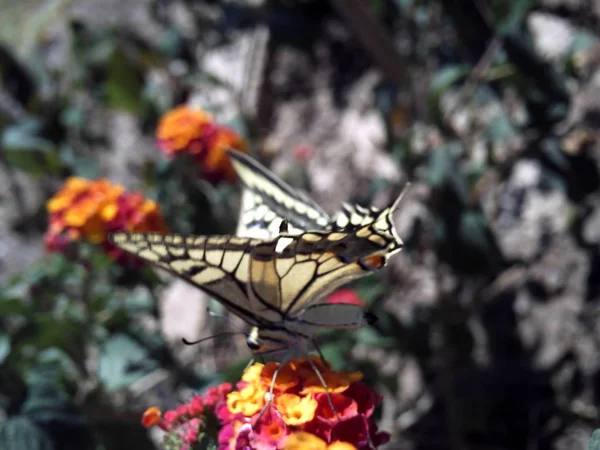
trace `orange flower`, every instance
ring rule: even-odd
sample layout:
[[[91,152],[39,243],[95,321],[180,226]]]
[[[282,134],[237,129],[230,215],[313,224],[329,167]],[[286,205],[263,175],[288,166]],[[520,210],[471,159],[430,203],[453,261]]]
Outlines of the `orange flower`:
[[[185,106],[179,106],[169,111],[160,119],[156,133],[160,148],[169,155],[189,149],[191,144],[203,137],[203,127],[211,123],[212,119],[211,115],[204,111],[191,109]]]
[[[149,407],[144,413],[142,419],[142,423],[145,428],[149,428],[159,423],[161,419],[161,412],[159,408],[155,407]]]
[[[232,181],[236,179],[236,174],[225,151],[229,148],[233,148],[247,153],[247,144],[237,133],[216,123],[209,114],[201,110],[195,110],[184,106],[180,106],[166,113],[160,120],[156,134],[158,146],[167,156],[172,158],[186,154],[202,169],[203,177],[209,181],[216,184],[222,181]]]
[[[127,192],[123,187],[104,179],[88,180],[77,177],[71,177],[65,183],[62,189],[47,202],[47,210],[49,214],[49,225],[45,237],[46,247],[52,251],[65,251],[68,245],[75,241],[82,240],[101,245],[107,253],[116,259],[127,258],[123,252],[111,246],[107,240],[108,233],[116,230],[167,232],[159,207],[154,201],[146,199],[140,194]]]

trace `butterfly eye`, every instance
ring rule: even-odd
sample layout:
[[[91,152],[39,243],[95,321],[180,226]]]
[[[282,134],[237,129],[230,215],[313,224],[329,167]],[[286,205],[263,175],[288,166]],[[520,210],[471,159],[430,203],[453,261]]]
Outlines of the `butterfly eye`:
[[[368,325],[373,325],[379,321],[378,317],[375,314],[368,311],[367,310],[364,314],[364,318]]]
[[[257,338],[251,335],[247,337],[246,343],[250,350],[255,351],[260,350],[261,346]]]

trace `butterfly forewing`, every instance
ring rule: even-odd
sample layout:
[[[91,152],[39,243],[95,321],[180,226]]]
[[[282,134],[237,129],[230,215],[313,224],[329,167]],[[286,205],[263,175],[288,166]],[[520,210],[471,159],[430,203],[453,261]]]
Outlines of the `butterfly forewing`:
[[[252,239],[233,236],[192,236],[132,233],[112,233],[109,238],[114,245],[145,260],[165,269],[202,289],[219,301],[229,310],[247,322],[254,325],[262,323],[263,319],[258,315],[253,313],[253,306],[246,292],[247,283],[250,279],[249,265],[250,261],[250,250],[258,241]]]
[[[231,236],[188,236],[134,233],[115,233],[110,236],[111,243],[165,269],[201,288],[221,302],[224,306],[250,324],[276,323],[299,314],[306,308],[346,282],[369,273],[370,269],[361,264],[362,259],[382,250],[369,239],[348,233],[306,232],[300,235],[283,234],[275,239],[268,241]]]

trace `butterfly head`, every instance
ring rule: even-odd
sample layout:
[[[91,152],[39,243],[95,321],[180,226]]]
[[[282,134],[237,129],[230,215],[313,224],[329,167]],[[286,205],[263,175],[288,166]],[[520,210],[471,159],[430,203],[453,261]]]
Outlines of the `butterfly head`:
[[[256,326],[252,328],[247,336],[246,343],[249,349],[256,355],[262,355],[271,354],[287,350],[295,345],[301,336],[284,329],[272,329],[260,328]]]

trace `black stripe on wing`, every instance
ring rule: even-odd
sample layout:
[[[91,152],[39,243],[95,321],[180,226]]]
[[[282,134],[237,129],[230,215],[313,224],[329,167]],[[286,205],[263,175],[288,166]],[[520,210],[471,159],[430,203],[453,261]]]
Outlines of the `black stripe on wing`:
[[[160,267],[200,288],[220,302],[229,310],[251,325],[260,327],[271,322],[253,312],[246,290],[249,274],[250,248],[258,241],[251,239],[232,236],[191,236],[117,232],[109,235],[110,242],[122,249]]]
[[[328,228],[331,220],[328,214],[313,200],[299,191],[294,189],[256,161],[243,153],[230,149],[228,152],[234,167],[244,185],[250,190],[262,198],[266,206],[279,216],[283,217],[295,227],[305,230],[314,229],[319,230]]]

